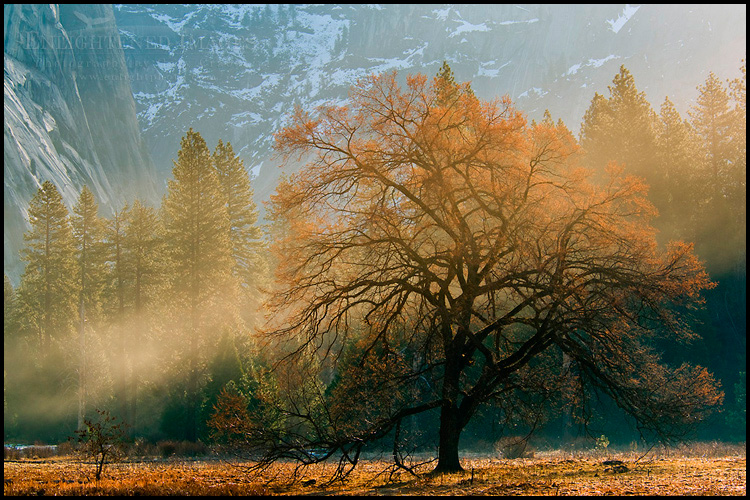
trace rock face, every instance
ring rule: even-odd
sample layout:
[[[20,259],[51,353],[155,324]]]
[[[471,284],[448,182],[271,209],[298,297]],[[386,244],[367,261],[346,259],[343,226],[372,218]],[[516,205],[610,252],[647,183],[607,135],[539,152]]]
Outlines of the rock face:
[[[446,59],[458,81],[471,81],[475,93],[486,100],[508,94],[530,118],[541,119],[546,108],[576,133],[595,92],[605,95],[621,65],[626,65],[657,111],[667,94],[683,114],[710,70],[722,78],[736,77],[745,51],[745,6],[588,4],[584,5],[438,5],[416,4],[353,5],[318,4],[314,5],[121,4],[114,9],[131,75],[140,122],[160,176],[168,176],[181,138],[189,126],[200,132],[212,148],[219,139],[229,142],[258,177],[253,181],[257,198],[265,199],[275,186],[278,170],[270,152],[273,135],[296,104],[309,109],[328,101],[344,103],[351,85],[368,74],[396,70],[402,75],[419,72],[433,77]]]
[[[683,115],[710,71],[723,79],[736,77],[746,52],[746,6],[647,4],[637,6],[605,4],[567,5],[449,5],[403,4],[369,5],[125,4],[117,5],[5,5],[4,10],[5,38],[5,268],[11,276],[20,274],[18,265],[9,270],[9,255],[15,259],[23,230],[9,231],[23,223],[25,208],[40,183],[47,178],[57,183],[70,207],[83,183],[89,184],[105,210],[137,195],[152,200],[163,194],[183,135],[191,127],[201,133],[212,150],[218,140],[229,141],[253,174],[256,199],[268,199],[280,173],[272,153],[273,133],[281,127],[296,104],[310,110],[327,102],[346,103],[350,86],[363,76],[389,71],[435,75],[444,60],[450,64],[457,81],[470,81],[477,96],[486,99],[507,95],[532,119],[540,119],[546,108],[576,133],[595,92],[605,94],[621,64],[628,68],[657,111],[667,94]]]
[[[29,201],[45,179],[56,184],[69,208],[73,206],[84,183],[92,189],[104,213],[137,196],[153,202],[157,192],[152,161],[141,135],[127,69],[111,5],[5,4],[4,9],[4,117],[4,270],[15,281],[23,270],[18,253],[23,244],[22,235],[27,228],[26,213]]]

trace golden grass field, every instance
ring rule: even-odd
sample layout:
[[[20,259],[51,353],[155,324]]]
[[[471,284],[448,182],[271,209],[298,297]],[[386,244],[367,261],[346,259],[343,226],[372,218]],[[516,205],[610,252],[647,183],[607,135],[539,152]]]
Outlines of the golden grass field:
[[[292,480],[295,470],[294,464],[277,464],[259,476],[249,473],[246,464],[218,460],[138,462],[110,464],[100,482],[94,481],[94,463],[85,463],[70,457],[56,457],[42,460],[26,459],[4,462],[4,495],[357,495],[739,495],[746,496],[746,456],[743,444],[720,456],[715,453],[654,453],[641,457],[635,453],[579,456],[557,452],[541,452],[534,458],[513,459],[469,458],[461,461],[467,472],[458,474],[428,475],[435,463],[422,466],[419,478],[402,471],[394,474],[382,472],[392,463],[382,460],[363,460],[344,482],[327,483],[334,471],[334,464],[318,464],[297,471],[296,480]],[[619,459],[628,470],[602,462]]]

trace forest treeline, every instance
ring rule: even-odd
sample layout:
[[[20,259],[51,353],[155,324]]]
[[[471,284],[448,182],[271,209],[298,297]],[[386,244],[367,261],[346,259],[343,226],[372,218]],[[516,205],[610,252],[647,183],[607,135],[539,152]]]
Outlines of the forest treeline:
[[[281,381],[271,370],[276,360],[290,352],[263,339],[267,317],[264,300],[279,293],[272,276],[279,263],[297,256],[274,253],[273,241],[296,237],[293,223],[276,219],[261,227],[248,172],[230,144],[219,141],[212,153],[199,133],[190,129],[182,140],[166,195],[158,208],[136,200],[103,218],[90,188],[84,187],[76,204],[68,210],[56,186],[46,180],[28,206],[29,231],[24,235],[26,267],[17,288],[5,277],[4,310],[4,438],[6,442],[62,442],[99,409],[106,409],[130,425],[129,437],[154,441],[166,439],[207,442],[228,437],[221,425],[229,413],[248,416],[261,411],[270,428],[278,424],[264,404],[274,387],[314,383],[305,378],[307,367]],[[740,77],[724,83],[711,72],[685,119],[667,97],[657,114],[624,66],[615,76],[607,97],[596,92],[584,117],[577,141],[564,124],[546,113],[540,128],[571,139],[566,147],[584,150],[583,164],[604,182],[606,166],[614,162],[649,185],[648,199],[659,213],[652,221],[661,247],[673,240],[692,242],[716,287],[705,286],[705,306],[697,310],[673,310],[674,315],[687,317],[701,338],[685,344],[656,339],[652,347],[664,352],[664,361],[677,366],[685,360],[709,368],[725,393],[723,409],[700,430],[703,437],[745,440],[746,293],[746,82],[744,62]],[[557,385],[541,406],[550,414],[540,416],[534,410],[511,426],[502,407],[485,406],[467,426],[461,438],[466,445],[493,439],[492,433],[522,435],[546,421],[548,436],[572,436],[576,422],[620,440],[632,440],[636,430],[621,427],[614,403],[604,395],[599,401],[588,400],[584,417],[566,409],[566,391]],[[358,357],[356,337],[340,347],[342,363],[317,367],[321,397],[336,397],[348,407],[384,403],[367,385],[380,381],[382,366],[361,365],[354,378],[346,379]],[[434,434],[434,411],[412,416],[408,431]],[[275,197],[294,204],[294,189],[283,179]],[[472,97],[470,87],[459,87],[444,70],[440,80]],[[295,138],[280,132],[276,138],[283,146],[293,150]],[[396,364],[387,368],[392,376],[410,367]],[[275,309],[274,323],[286,321],[283,310]],[[571,360],[564,358],[558,369],[567,369]],[[327,286],[310,279],[311,287]],[[300,222],[312,214],[299,212]],[[384,343],[382,357],[390,355]]]
[[[658,111],[652,109],[643,92],[637,90],[633,75],[624,67],[615,75],[607,97],[596,92],[583,118],[579,139],[586,152],[586,162],[593,170],[610,160],[622,162],[627,171],[644,179],[649,188],[649,199],[659,213],[653,222],[660,245],[672,240],[692,241],[716,287],[705,292],[706,305],[694,314],[692,321],[701,339],[684,346],[672,343],[660,346],[669,361],[688,360],[709,368],[721,382],[726,395],[722,416],[714,419],[708,435],[745,440],[746,329],[746,69],[743,60],[738,77],[723,83],[712,71],[698,90],[687,117],[682,117],[669,97],[665,97]]]
[[[130,426],[132,435],[197,441],[218,390],[231,379],[241,380],[250,363],[250,332],[258,324],[260,288],[265,278],[262,236],[248,172],[229,144],[219,141],[212,153],[199,133],[189,130],[183,139],[164,200],[158,210],[137,200],[118,209],[108,219],[98,216],[98,203],[86,186],[69,214],[55,185],[46,180],[31,201],[28,212],[31,228],[25,235],[25,271],[16,290],[5,284],[5,438],[57,442],[69,434],[97,409],[107,409]]]

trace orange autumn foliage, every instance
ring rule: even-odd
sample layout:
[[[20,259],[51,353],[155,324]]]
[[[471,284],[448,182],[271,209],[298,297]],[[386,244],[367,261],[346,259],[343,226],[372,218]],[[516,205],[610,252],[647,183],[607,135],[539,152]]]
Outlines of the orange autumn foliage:
[[[542,122],[529,124],[507,97],[487,102],[476,98],[467,83],[459,85],[443,74],[430,81],[422,75],[408,77],[401,87],[394,73],[366,78],[351,90],[350,106],[323,106],[314,114],[297,109],[291,124],[276,135],[277,149],[288,159],[306,160],[304,168],[281,184],[269,205],[270,216],[280,229],[272,249],[278,257],[277,288],[270,304],[272,313],[268,331],[272,337],[291,342],[290,354],[316,349],[335,354],[357,341],[363,367],[376,352],[409,352],[412,376],[394,370],[403,386],[428,373],[440,386],[416,400],[400,398],[367,424],[381,430],[394,427],[405,415],[439,407],[441,414],[439,470],[456,470],[458,463],[458,435],[480,405],[517,386],[532,359],[547,351],[567,354],[581,375],[576,380],[595,383],[658,435],[667,438],[688,422],[702,418],[722,397],[710,375],[687,378],[660,366],[648,343],[656,333],[686,340],[694,335],[672,307],[700,305],[700,292],[713,286],[689,244],[675,242],[666,252],[658,247],[649,221],[656,213],[646,197],[647,186],[638,178],[623,175],[622,166],[610,164],[606,179],[595,182],[581,164],[582,153],[568,128],[546,116]],[[644,396],[643,383],[664,394],[679,390],[688,380],[697,385],[689,414],[662,407],[666,400]],[[350,396],[338,400],[353,404]]]

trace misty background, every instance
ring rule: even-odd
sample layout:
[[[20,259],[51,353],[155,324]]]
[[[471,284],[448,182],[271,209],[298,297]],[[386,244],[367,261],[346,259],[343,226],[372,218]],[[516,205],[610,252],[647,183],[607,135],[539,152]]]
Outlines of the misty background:
[[[283,171],[272,151],[273,134],[286,124],[295,104],[309,111],[325,103],[346,104],[349,86],[368,74],[396,70],[402,82],[407,74],[422,73],[432,77],[447,60],[458,82],[470,81],[476,96],[487,100],[507,94],[530,119],[541,120],[546,109],[577,135],[595,92],[609,98],[609,87],[623,65],[628,69],[656,113],[667,96],[685,120],[711,71],[723,82],[739,77],[746,50],[746,5],[184,5],[35,5],[5,4],[4,11],[5,120],[4,133],[4,273],[16,288],[25,267],[19,257],[28,223],[28,204],[45,179],[54,182],[70,210],[84,185],[90,186],[105,218],[137,198],[157,207],[166,193],[181,140],[190,126],[202,134],[212,151],[219,140],[229,141],[249,172],[262,223],[263,203],[273,192]],[[713,235],[697,248],[719,286],[709,293],[706,311],[701,314],[703,342],[674,348],[670,354],[675,360],[685,358],[708,366],[722,382],[729,403],[736,401],[746,364],[746,263],[744,247],[728,262],[712,258]],[[160,368],[142,375],[150,384],[143,420],[153,438],[177,437],[159,424],[180,410],[169,402],[170,371],[160,369],[180,343],[163,325],[158,333],[130,348],[132,358]],[[24,415],[45,415],[19,433],[29,439],[35,432],[51,441],[61,437],[49,428],[75,412],[76,396],[69,389],[77,374],[65,372],[55,401],[49,400],[49,380],[37,379],[40,391],[29,390]],[[90,393],[105,402],[112,387],[106,371],[117,360],[107,351],[108,337],[98,337],[91,350],[106,358],[92,364]],[[205,359],[235,360],[238,346],[227,342],[206,343]],[[723,422],[709,436],[734,437]],[[5,372],[32,369],[6,359]],[[466,435],[481,435],[482,420]],[[149,311],[155,317],[169,313],[164,309]],[[228,365],[216,360],[215,372]]]

